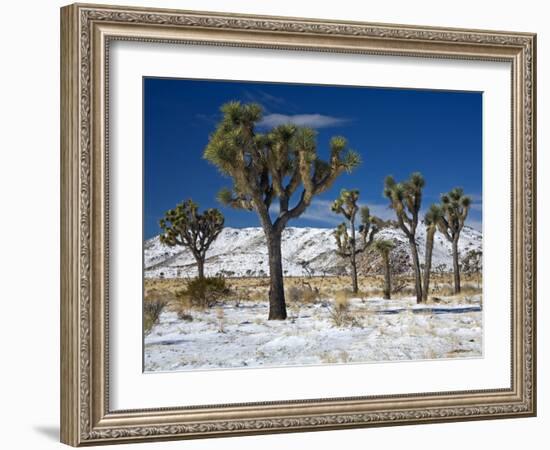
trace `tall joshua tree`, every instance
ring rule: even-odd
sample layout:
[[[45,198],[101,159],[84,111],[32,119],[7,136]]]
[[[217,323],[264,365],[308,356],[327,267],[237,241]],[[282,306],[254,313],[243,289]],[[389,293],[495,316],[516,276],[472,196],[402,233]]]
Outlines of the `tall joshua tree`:
[[[201,215],[198,211],[198,205],[190,199],[179,204],[173,209],[168,210],[165,214],[164,218],[159,222],[162,233],[160,236],[160,242],[169,246],[174,246],[178,245],[186,247],[190,250],[197,263],[199,278],[204,278],[204,265],[206,257],[206,253],[211,245],[218,236],[222,230],[224,225],[224,218],[222,214],[219,210],[213,208],[205,210]]]
[[[395,246],[394,242],[390,240],[385,240],[381,239],[374,242],[374,248],[379,252],[381,256],[383,261],[384,271],[384,288],[383,299],[391,299],[391,276],[390,255],[391,251]]]
[[[349,258],[351,268],[352,288],[353,293],[358,293],[357,267],[356,256],[363,252],[372,244],[374,236],[379,230],[377,218],[370,215],[370,211],[368,207],[359,208],[357,204],[359,194],[359,190],[349,190],[343,189],[340,194],[339,198],[334,201],[331,208],[333,212],[343,215],[347,221],[340,224],[334,232],[337,245],[337,251],[340,256],[344,258]],[[361,223],[358,230],[359,238],[359,243],[357,239],[356,216],[358,211],[361,211]]]
[[[262,134],[257,132],[256,126],[262,117],[262,107],[257,104],[242,104],[238,102],[228,102],[221,107],[223,118],[210,138],[204,153],[205,159],[217,166],[222,173],[232,179],[233,187],[221,191],[217,197],[222,203],[236,208],[255,211],[258,215],[267,240],[270,276],[269,305],[269,320],[283,320],[287,317],[284,293],[281,246],[281,235],[290,219],[299,217],[311,203],[313,197],[329,189],[336,178],[346,171],[350,171],[360,163],[359,154],[347,149],[346,139],[334,136],[330,142],[330,155],[327,161],[320,159],[317,153],[316,134],[314,130],[289,124],[279,126]],[[272,205],[277,211],[277,216],[272,219],[270,212]],[[298,196],[293,201],[293,194]]]
[[[434,237],[437,230],[440,225],[440,223],[442,216],[442,211],[440,207],[432,204],[425,216],[424,221],[426,228],[426,239],[425,260],[424,269],[423,288],[422,295],[423,301],[427,301],[429,292],[430,276],[431,272]]]
[[[392,176],[386,176],[384,194],[390,201],[390,206],[396,214],[398,226],[404,233],[408,239],[412,257],[415,277],[415,291],[418,304],[422,302],[422,287],[420,265],[416,240],[416,233],[421,205],[422,199],[422,190],[425,184],[425,180],[421,174],[417,172],[411,175],[407,181],[397,183]]]
[[[457,294],[461,292],[460,279],[460,271],[458,245],[460,234],[464,226],[465,221],[467,217],[471,203],[471,198],[464,195],[463,189],[459,187],[455,187],[449,193],[441,195],[441,206],[443,213],[440,222],[439,228],[442,233],[452,244],[454,280],[454,293]]]

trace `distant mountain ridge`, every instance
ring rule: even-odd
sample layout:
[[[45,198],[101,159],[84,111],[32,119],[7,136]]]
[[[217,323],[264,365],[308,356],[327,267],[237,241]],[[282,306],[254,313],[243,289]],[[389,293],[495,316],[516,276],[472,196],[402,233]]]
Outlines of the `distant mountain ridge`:
[[[269,271],[266,241],[263,231],[260,227],[238,228],[227,227],[220,234],[207,253],[204,273],[208,276],[221,275],[232,277],[244,277],[267,276]],[[283,231],[282,242],[283,269],[286,276],[302,276],[339,275],[347,273],[347,262],[336,254],[336,246],[332,228],[289,227]],[[168,247],[160,243],[159,235],[144,242],[144,273],[146,278],[156,278],[195,277],[197,273],[195,260],[189,251],[182,247]],[[392,252],[392,270],[396,273],[412,273],[409,254],[409,245],[407,239],[400,229],[388,225],[379,231],[375,239],[391,239],[397,246]],[[432,267],[439,267],[445,271],[452,270],[451,244],[439,233],[435,235]],[[482,233],[470,227],[465,226],[461,234],[459,248],[461,259],[470,250],[482,250]],[[363,275],[381,272],[380,259],[374,250],[361,254],[359,261],[359,275]],[[421,261],[424,261],[425,231],[424,226],[418,226],[417,239]]]

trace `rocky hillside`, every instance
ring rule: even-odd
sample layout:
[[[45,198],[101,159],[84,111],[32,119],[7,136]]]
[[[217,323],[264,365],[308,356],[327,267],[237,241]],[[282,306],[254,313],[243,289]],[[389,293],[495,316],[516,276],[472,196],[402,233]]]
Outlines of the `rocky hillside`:
[[[207,276],[220,275],[236,277],[267,276],[269,269],[266,242],[262,228],[225,228],[209,250],[205,266],[205,272]],[[346,273],[346,263],[335,253],[336,247],[332,228],[303,228],[291,227],[284,230],[282,248],[284,273],[289,276],[326,275],[338,275]],[[151,278],[196,277],[196,264],[190,252],[180,247],[168,247],[161,244],[158,236],[144,242],[144,260],[145,276]],[[392,239],[397,246],[392,252],[392,268],[395,273],[407,273],[411,271],[408,241],[399,229],[389,226],[384,228],[377,234],[376,239]],[[433,266],[445,271],[452,269],[451,244],[440,234],[436,232],[433,255]],[[465,227],[461,235],[459,246],[462,257],[470,250],[482,250],[482,234],[471,227]],[[375,252],[364,252],[359,261],[360,274],[381,273],[380,259]],[[424,227],[419,226],[417,239],[421,261],[424,257],[425,235]]]

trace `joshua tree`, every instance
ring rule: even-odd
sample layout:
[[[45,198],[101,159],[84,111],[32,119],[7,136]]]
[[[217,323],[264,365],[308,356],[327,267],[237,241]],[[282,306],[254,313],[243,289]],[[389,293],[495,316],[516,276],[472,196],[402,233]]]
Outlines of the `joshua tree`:
[[[470,197],[465,196],[462,188],[456,187],[448,193],[441,196],[441,207],[443,213],[439,222],[439,229],[452,244],[454,280],[454,293],[457,294],[461,292],[460,279],[459,254],[458,249],[458,241],[470,208],[471,202]]]
[[[160,236],[160,242],[166,245],[171,246],[180,245],[188,248],[193,255],[197,263],[199,278],[204,278],[204,264],[207,250],[218,236],[222,230],[224,225],[224,218],[220,211],[216,209],[207,209],[201,215],[198,211],[198,205],[190,199],[179,204],[173,209],[167,211],[164,218],[160,220],[160,226],[162,233]]]
[[[416,240],[416,231],[418,223],[418,219],[422,198],[422,190],[425,184],[425,180],[421,174],[417,172],[412,174],[408,180],[400,183],[397,183],[392,176],[386,176],[384,194],[390,201],[390,207],[395,211],[399,228],[402,230],[408,239],[413,261],[415,280],[415,288],[417,303],[422,303],[422,287],[420,265]]]
[[[432,262],[432,256],[434,240],[434,236],[438,227],[442,216],[442,212],[440,207],[436,205],[431,205],[425,216],[424,221],[426,228],[426,238],[425,261],[424,267],[423,290],[422,296],[424,302],[428,299],[431,270]]]
[[[483,256],[482,251],[474,249],[469,250],[463,259],[462,264],[462,268],[463,272],[476,275],[478,289],[480,288],[482,267],[483,263]]]
[[[374,248],[379,252],[382,258],[384,267],[384,290],[383,299],[391,299],[391,275],[390,258],[390,254],[391,250],[395,248],[394,242],[390,240],[377,240],[374,244]]]
[[[344,258],[349,258],[351,267],[352,289],[353,293],[358,293],[357,268],[356,256],[364,251],[372,244],[374,236],[378,231],[378,219],[370,215],[370,211],[368,207],[359,208],[357,204],[359,194],[359,190],[349,190],[343,189],[340,194],[339,198],[334,201],[331,208],[333,212],[343,215],[347,221],[340,224],[334,232],[337,245],[337,253]],[[361,224],[358,229],[360,238],[358,243],[356,237],[357,231],[355,227],[356,215],[359,210],[361,211]]]
[[[212,135],[204,152],[204,158],[216,165],[223,174],[230,177],[233,182],[232,188],[222,190],[217,197],[225,205],[257,212],[267,240],[270,272],[269,309],[269,319],[283,320],[287,317],[284,293],[281,247],[281,235],[289,220],[300,216],[311,203],[313,197],[329,189],[335,179],[345,171],[350,171],[360,163],[359,155],[347,149],[346,139],[334,136],[330,142],[330,155],[327,161],[320,159],[317,153],[316,134],[314,130],[289,124],[279,126],[263,134],[257,133],[255,128],[262,117],[262,107],[257,104],[242,104],[238,102],[231,102],[222,106],[223,118]],[[270,211],[271,207],[278,212],[273,220]],[[296,193],[298,197],[291,206],[292,196]],[[278,198],[278,205],[272,204]]]

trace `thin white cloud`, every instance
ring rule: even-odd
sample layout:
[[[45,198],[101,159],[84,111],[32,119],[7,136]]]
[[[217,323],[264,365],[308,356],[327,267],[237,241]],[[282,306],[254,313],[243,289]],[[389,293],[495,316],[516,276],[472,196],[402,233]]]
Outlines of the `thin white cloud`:
[[[278,106],[286,104],[287,102],[285,98],[275,96],[268,93],[262,90],[258,89],[251,90],[244,90],[244,96],[246,100],[263,104],[265,108],[265,106]]]
[[[300,217],[300,219],[305,219],[333,226],[340,224],[345,220],[342,216],[335,213],[331,210],[332,201],[323,199],[314,199],[310,205]],[[394,218],[393,212],[387,205],[377,204],[368,204],[371,214],[384,220]],[[270,209],[271,214],[277,215],[279,211],[279,205],[274,203]]]
[[[476,193],[474,194],[467,194],[468,198],[469,196],[471,200],[470,210],[477,211],[481,212],[482,210],[482,194]]]
[[[470,206],[471,209],[475,211],[482,211],[482,203],[479,203],[473,202]]]
[[[367,206],[370,210],[371,215],[383,220],[391,220],[389,219],[395,220],[395,214],[388,204],[360,204],[360,206]]]
[[[311,204],[299,218],[317,222],[329,226],[336,226],[344,221],[343,217],[334,213],[331,209],[332,201],[324,199],[314,199]],[[395,213],[387,204],[379,203],[371,203],[367,204],[361,204],[358,206],[368,206],[372,215],[383,220],[395,220]],[[482,221],[469,217],[466,222],[467,225],[479,231],[482,231]],[[271,206],[270,211],[274,215],[279,214],[279,205],[276,203]],[[422,210],[419,215],[421,221],[424,217],[426,210]]]
[[[332,225],[336,225],[342,222],[343,218],[335,213],[331,209],[332,201],[319,199],[314,199],[311,204],[301,216],[301,218],[305,219],[319,222]]]
[[[267,128],[279,126],[279,125],[291,123],[298,126],[304,126],[314,128],[323,128],[341,125],[348,123],[349,119],[330,116],[316,113],[317,114],[297,114],[293,115],[277,114],[269,114],[265,116],[257,126]]]
[[[482,195],[480,194],[465,194],[471,198],[472,202],[481,202],[482,200]]]
[[[332,201],[319,199],[314,199],[310,205],[306,210],[299,218],[302,219],[310,220],[331,225],[336,225],[342,222],[342,218],[333,212],[331,210]],[[274,215],[279,215],[279,203],[273,203],[269,211]]]

